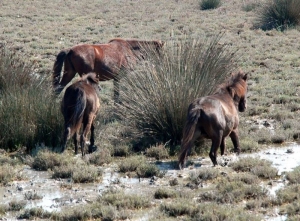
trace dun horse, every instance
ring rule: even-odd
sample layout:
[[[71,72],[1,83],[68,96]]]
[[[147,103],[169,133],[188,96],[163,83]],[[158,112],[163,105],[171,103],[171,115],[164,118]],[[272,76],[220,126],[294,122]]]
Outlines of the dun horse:
[[[79,153],[78,152],[78,134],[80,131],[81,125],[83,126],[82,130],[82,134],[80,136],[80,143],[82,155],[86,154],[84,148],[87,136],[91,131],[90,141],[89,152],[92,152],[92,148],[94,148],[94,120],[100,107],[100,104],[98,96],[99,91],[99,87],[98,85],[99,81],[95,73],[90,73],[85,75],[78,81],[69,86],[66,90],[61,104],[61,110],[64,117],[64,129],[63,142],[62,153],[65,149],[68,141],[71,136],[73,136],[75,148],[75,154]]]
[[[99,81],[104,81],[114,79],[114,98],[117,102],[119,95],[118,78],[118,74],[121,69],[131,69],[133,65],[135,65],[137,61],[145,57],[147,53],[145,50],[153,50],[153,52],[159,52],[162,47],[163,47],[164,43],[160,41],[149,41],[130,39],[123,39],[118,38],[110,40],[108,44],[85,44],[77,45],[65,50],[60,51],[56,58],[53,68],[53,78],[52,80],[54,89],[56,93],[60,93],[63,89],[74,77],[77,72],[80,76],[94,71],[97,75]],[[62,66],[64,66],[63,74],[61,79],[61,74]]]
[[[240,153],[238,133],[238,128],[239,122],[238,111],[243,112],[246,110],[247,74],[240,72],[232,75],[227,82],[220,85],[214,94],[205,97],[199,98],[194,101],[189,105],[186,123],[183,131],[183,135],[181,147],[181,151],[179,155],[179,167],[183,168],[188,154],[197,139],[202,138],[206,138],[211,139],[212,143],[209,155],[214,166],[217,166],[217,151],[220,146],[222,156],[226,150],[225,145],[225,138],[229,135],[233,143],[235,152]]]

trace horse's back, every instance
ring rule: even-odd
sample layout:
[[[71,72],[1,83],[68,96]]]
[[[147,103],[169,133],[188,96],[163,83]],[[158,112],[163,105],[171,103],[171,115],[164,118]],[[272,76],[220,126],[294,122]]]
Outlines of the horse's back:
[[[225,136],[229,134],[231,130],[235,128],[238,122],[238,115],[236,110],[234,107],[234,103],[215,95],[212,95],[204,97],[195,100],[191,105],[189,109],[189,114],[195,114],[192,112],[200,111],[201,113],[198,122],[198,128],[202,131],[200,132],[208,138],[213,137],[215,133],[222,130]]]

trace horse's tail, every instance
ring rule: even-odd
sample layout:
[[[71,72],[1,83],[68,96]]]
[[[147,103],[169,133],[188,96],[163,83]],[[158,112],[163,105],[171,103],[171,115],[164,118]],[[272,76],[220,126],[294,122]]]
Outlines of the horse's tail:
[[[56,60],[53,67],[52,82],[53,87],[54,91],[59,93],[62,90],[59,90],[59,84],[61,76],[61,72],[64,61],[70,50],[71,49],[66,49],[61,51],[60,51],[56,57]]]
[[[200,117],[201,109],[197,108],[191,109],[192,105],[191,107],[190,105],[186,123],[183,130],[183,134],[181,146],[181,151],[178,158],[179,167],[181,170],[184,166],[187,156],[187,155],[194,143],[194,135],[197,123]]]
[[[71,92],[73,93],[71,96],[76,99],[72,99],[70,103],[66,104],[64,104],[64,107],[68,108],[67,112],[69,116],[69,119],[67,119],[68,124],[67,128],[70,128],[70,135],[68,136],[72,136],[74,133],[74,132],[78,131],[81,125],[84,112],[86,108],[87,99],[85,94],[84,91],[78,88],[74,91]]]
[[[82,120],[84,112],[86,108],[86,106],[87,100],[86,95],[83,90],[77,89],[76,102],[74,106],[74,110],[72,118],[72,124],[74,129],[79,129],[81,125]]]

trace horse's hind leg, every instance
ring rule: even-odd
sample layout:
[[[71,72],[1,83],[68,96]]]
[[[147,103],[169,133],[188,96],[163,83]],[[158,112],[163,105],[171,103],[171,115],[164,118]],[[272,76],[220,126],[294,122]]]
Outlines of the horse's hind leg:
[[[73,140],[75,148],[75,155],[79,154],[78,153],[78,131],[77,131],[74,133]]]
[[[94,133],[94,123],[92,123],[91,126],[90,130],[91,132],[90,141],[90,145],[93,146],[95,142]]]
[[[68,127],[66,127],[64,131],[63,140],[62,148],[61,153],[64,152],[65,148],[66,149],[68,138],[69,140],[70,132],[70,128]]]
[[[218,165],[217,160],[217,152],[218,148],[221,144],[222,140],[222,136],[217,136],[219,137],[214,137],[212,140],[212,144],[211,149],[209,155],[211,160],[214,165],[214,166]]]
[[[83,123],[83,129],[82,134],[80,138],[80,142],[81,146],[82,156],[86,155],[85,154],[85,147],[84,149],[86,140],[88,134],[91,129],[92,125],[92,118],[90,117],[89,116],[88,123],[84,122],[86,123]]]
[[[93,151],[96,151],[97,147],[93,144],[95,144],[94,128],[95,130],[94,125],[94,123],[92,123],[91,126],[91,133],[90,140],[89,151],[88,149],[89,153],[95,152]]]
[[[239,144],[238,132],[237,130],[233,130],[230,135],[229,135],[233,143],[234,147],[234,151],[238,154],[240,154],[240,150],[241,152]]]
[[[221,156],[223,156],[225,154],[226,150],[225,138],[222,138],[221,145],[220,146],[221,152]]]
[[[195,140],[197,140],[201,135],[200,131],[196,129],[192,137],[192,139],[186,142],[182,143],[181,147],[181,151],[179,155],[179,168],[182,169],[185,165],[187,157],[190,152],[192,147],[194,146]],[[184,142],[185,138],[185,137],[183,137],[182,139]]]

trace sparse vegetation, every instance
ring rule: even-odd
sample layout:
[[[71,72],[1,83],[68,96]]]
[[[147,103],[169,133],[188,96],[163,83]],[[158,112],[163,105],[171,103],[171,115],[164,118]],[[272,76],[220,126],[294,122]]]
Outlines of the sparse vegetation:
[[[247,172],[251,172],[252,174],[256,175],[261,178],[272,179],[276,177],[278,173],[278,171],[276,168],[272,167],[272,162],[265,160],[257,158],[249,157],[244,157],[246,158],[242,158],[236,162],[232,163],[231,166],[235,171]]]

